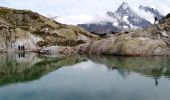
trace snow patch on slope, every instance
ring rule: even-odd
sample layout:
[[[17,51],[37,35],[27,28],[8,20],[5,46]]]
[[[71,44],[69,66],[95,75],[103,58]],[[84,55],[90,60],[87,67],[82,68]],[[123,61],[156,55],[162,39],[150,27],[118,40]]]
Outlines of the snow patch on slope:
[[[127,24],[129,24],[128,17],[129,16],[124,16],[123,19]]]
[[[98,23],[102,24],[106,24],[107,22],[118,23],[117,19],[113,18],[110,17],[106,15],[106,12],[102,13],[101,14],[96,16],[97,17],[94,17],[90,23],[95,23],[93,24],[97,23],[98,25]]]
[[[118,26],[119,25],[118,22],[114,22],[113,25],[114,26]]]

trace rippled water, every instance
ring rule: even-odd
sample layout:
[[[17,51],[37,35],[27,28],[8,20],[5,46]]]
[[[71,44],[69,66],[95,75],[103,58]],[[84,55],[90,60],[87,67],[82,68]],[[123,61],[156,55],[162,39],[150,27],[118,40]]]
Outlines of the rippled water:
[[[116,57],[94,56],[76,56],[64,57],[58,56],[52,55],[54,56],[45,55],[43,56],[35,54],[0,54],[0,100],[170,100],[170,58],[166,57]]]

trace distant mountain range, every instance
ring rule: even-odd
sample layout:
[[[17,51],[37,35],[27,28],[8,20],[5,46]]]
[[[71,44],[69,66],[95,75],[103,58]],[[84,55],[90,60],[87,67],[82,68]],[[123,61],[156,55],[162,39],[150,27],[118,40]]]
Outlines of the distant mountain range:
[[[106,14],[106,16],[110,17],[112,19],[116,21],[108,21],[95,23],[81,24],[77,25],[84,28],[90,32],[96,33],[99,34],[113,33],[122,31],[123,30],[127,30],[141,28],[145,28],[152,24],[151,23],[149,20],[140,16],[131,8],[129,7],[128,3],[124,2],[123,2],[118,9],[114,12],[109,12],[109,10]],[[146,12],[144,13],[149,13],[158,18],[158,19],[162,19],[164,16],[160,14],[160,12],[156,9],[154,9],[149,6],[141,6],[143,5],[139,6],[139,10]]]

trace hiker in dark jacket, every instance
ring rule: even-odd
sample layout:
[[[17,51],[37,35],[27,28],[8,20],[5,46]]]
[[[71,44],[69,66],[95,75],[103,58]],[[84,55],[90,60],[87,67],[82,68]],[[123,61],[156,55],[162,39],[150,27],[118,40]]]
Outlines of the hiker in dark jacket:
[[[23,44],[23,51],[25,51],[25,46]]]
[[[21,48],[22,47],[18,46],[18,50],[21,50]]]
[[[158,23],[158,18],[156,17],[154,17],[155,21],[154,20],[154,24]]]

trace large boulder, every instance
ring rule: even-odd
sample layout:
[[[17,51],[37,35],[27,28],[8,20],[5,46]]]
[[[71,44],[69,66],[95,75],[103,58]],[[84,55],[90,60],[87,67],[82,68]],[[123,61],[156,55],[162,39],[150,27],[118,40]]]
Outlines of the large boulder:
[[[169,49],[165,42],[161,40],[155,40],[147,38],[133,38],[122,40],[118,40],[111,38],[109,39],[100,40],[95,42],[94,42],[88,46],[86,46],[86,52],[90,53],[91,54],[101,54],[114,55],[118,55],[135,56],[142,56],[159,55],[169,55],[169,53],[167,52]]]

